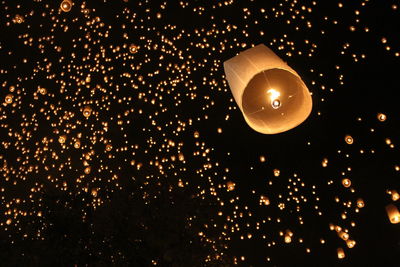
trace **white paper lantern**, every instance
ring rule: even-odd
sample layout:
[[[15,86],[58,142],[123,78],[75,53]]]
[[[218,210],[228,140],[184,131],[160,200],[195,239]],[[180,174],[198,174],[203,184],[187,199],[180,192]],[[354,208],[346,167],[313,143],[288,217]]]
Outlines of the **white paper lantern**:
[[[312,108],[312,101],[310,93],[298,74],[268,48],[264,45],[260,44],[243,52],[236,56],[224,62],[224,68],[225,74],[235,100],[243,114],[244,118],[250,127],[256,131],[265,134],[274,134],[287,131],[301,124],[310,115]]]

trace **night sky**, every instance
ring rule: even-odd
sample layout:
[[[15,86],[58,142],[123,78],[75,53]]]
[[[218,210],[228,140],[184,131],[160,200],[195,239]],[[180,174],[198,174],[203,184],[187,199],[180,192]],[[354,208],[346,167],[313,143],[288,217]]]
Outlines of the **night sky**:
[[[400,176],[400,108],[398,99],[400,56],[400,2],[396,0],[309,1],[305,0],[190,0],[185,1],[115,0],[78,1],[74,0],[4,0],[0,6],[0,167],[0,266],[400,266],[400,224],[391,223],[386,207],[399,208]],[[248,126],[233,97],[225,77],[223,62],[258,44],[265,44],[300,75],[312,95],[313,109],[306,121],[290,131],[271,135],[260,134]]]

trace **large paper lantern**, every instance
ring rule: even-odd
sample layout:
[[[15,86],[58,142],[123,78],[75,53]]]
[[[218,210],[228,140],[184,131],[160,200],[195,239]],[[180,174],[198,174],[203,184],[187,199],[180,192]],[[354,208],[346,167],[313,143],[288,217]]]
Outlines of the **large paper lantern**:
[[[226,77],[235,100],[243,114],[244,118],[250,127],[256,131],[265,134],[274,134],[287,131],[299,125],[308,117],[311,112],[312,106],[312,101],[310,93],[298,74],[268,48],[264,45],[260,44],[243,52],[236,56],[224,62],[224,69]]]

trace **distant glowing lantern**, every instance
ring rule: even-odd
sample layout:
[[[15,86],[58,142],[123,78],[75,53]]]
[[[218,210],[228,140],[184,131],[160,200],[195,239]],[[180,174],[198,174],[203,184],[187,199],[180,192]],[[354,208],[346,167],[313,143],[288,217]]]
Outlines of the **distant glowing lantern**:
[[[345,142],[348,144],[353,144],[354,140],[352,136],[348,135],[346,135],[345,138]]]
[[[378,113],[377,117],[379,121],[384,122],[386,120],[387,116],[386,115],[382,113]]]
[[[273,172],[275,177],[281,176],[280,175],[280,170],[278,169],[274,169]]]
[[[39,93],[43,95],[45,95],[47,92],[46,88],[40,87],[39,89]]]
[[[92,112],[92,108],[89,106],[85,106],[83,112],[84,117],[86,117],[86,118],[90,117],[90,116]]]
[[[298,74],[273,52],[268,48],[262,44],[260,44],[243,52],[236,56],[224,62],[224,68],[225,74],[235,100],[243,114],[244,118],[249,126],[256,131],[265,134],[275,134],[287,131],[301,124],[310,115],[312,108],[312,101],[310,93]]]
[[[389,219],[392,224],[396,224],[400,222],[400,213],[396,206],[392,204],[390,204],[386,206],[387,216],[388,214]]]
[[[112,149],[112,145],[111,144],[107,144],[105,149],[106,149],[107,152],[110,152]]]
[[[346,242],[346,243],[348,247],[349,248],[353,248],[355,246],[356,242],[353,240],[348,239]]]
[[[265,196],[261,195],[260,198],[260,205],[269,205],[270,203],[269,198]]]
[[[326,158],[325,157],[322,161],[322,165],[323,167],[327,167],[328,165],[328,159]]]
[[[60,136],[59,137],[58,142],[61,144],[65,143],[66,139],[66,136],[64,135]]]
[[[89,166],[85,168],[84,173],[86,174],[90,174],[91,170],[91,167]]]
[[[131,44],[129,47],[129,49],[130,53],[134,54],[137,53],[139,48],[135,44]]]
[[[293,234],[290,230],[286,230],[286,232],[284,236],[284,242],[287,243],[291,243]]]
[[[14,22],[20,24],[24,22],[24,19],[21,15],[17,14],[14,19]]]
[[[344,178],[342,181],[342,185],[347,188],[351,186],[351,180],[347,178]]]
[[[400,195],[396,190],[392,190],[391,193],[391,197],[393,201],[395,201],[399,200],[400,196]]]
[[[74,146],[76,149],[80,148],[81,143],[80,142],[79,140],[76,140],[74,144]]]
[[[343,231],[339,231],[338,234],[339,237],[344,240],[348,240],[349,236],[349,234]]]
[[[345,258],[345,254],[343,248],[338,248],[337,251],[337,255],[339,259],[341,259]]]
[[[360,198],[358,199],[357,200],[357,207],[359,208],[363,208],[365,205],[364,201],[362,201],[364,200]]]
[[[12,94],[8,94],[7,96],[6,94],[5,101],[6,104],[11,104],[13,101],[13,95]]]
[[[65,12],[69,12],[71,10],[72,6],[72,2],[69,0],[64,0],[60,5],[61,10]]]
[[[227,184],[227,191],[233,191],[235,188],[235,183],[231,181],[228,181]]]

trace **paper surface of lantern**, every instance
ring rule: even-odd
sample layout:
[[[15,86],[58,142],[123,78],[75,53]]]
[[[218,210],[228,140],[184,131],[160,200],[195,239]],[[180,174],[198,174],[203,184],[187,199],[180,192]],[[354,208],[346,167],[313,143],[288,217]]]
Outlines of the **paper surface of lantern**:
[[[235,100],[243,114],[244,118],[249,126],[256,131],[265,134],[274,134],[287,131],[295,127],[304,122],[311,112],[312,108],[312,101],[310,93],[298,74],[291,68],[272,51],[264,45],[260,44],[243,52],[236,56],[224,62],[224,69],[226,77]]]
[[[391,223],[394,224],[400,223],[400,213],[396,206],[392,204],[390,204],[386,206],[386,208],[387,214]]]

